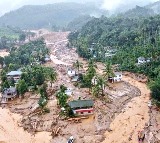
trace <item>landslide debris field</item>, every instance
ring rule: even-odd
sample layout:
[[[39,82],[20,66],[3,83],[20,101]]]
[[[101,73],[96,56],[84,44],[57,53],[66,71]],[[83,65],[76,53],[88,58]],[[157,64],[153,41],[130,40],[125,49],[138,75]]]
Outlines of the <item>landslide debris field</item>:
[[[89,90],[84,88],[80,89],[74,86],[67,74],[67,69],[78,59],[84,64],[81,72],[85,72],[86,63],[83,59],[79,58],[74,48],[67,48],[68,39],[67,41],[68,32],[51,32],[42,30],[41,36],[45,38],[46,44],[51,50],[51,61],[44,66],[50,66],[55,68],[58,75],[57,82],[53,84],[53,87],[48,89],[49,99],[47,106],[50,110],[50,113],[45,114],[41,114],[41,111],[37,108],[38,104],[37,104],[40,96],[38,94],[29,92],[25,94],[24,99],[15,99],[14,101],[10,101],[7,105],[2,105],[4,109],[1,108],[0,117],[0,141],[8,143],[21,143],[21,138],[26,139],[22,142],[27,143],[31,142],[34,143],[58,143],[66,143],[68,138],[73,135],[76,138],[75,143],[124,143],[137,143],[137,131],[146,127],[147,140],[151,142],[158,140],[159,136],[157,132],[159,131],[159,126],[158,121],[160,120],[158,111],[153,106],[153,109],[149,111],[148,104],[150,92],[145,83],[140,82],[130,74],[125,75],[122,82],[111,84],[105,90],[105,92],[108,96],[102,99],[93,97],[89,92]],[[66,120],[59,115],[60,109],[57,104],[55,93],[58,89],[59,85],[63,85],[73,90],[73,96],[68,100],[72,100],[80,98],[83,99],[94,99],[94,115],[86,119],[80,119],[79,121],[73,120]],[[98,71],[102,72],[101,67]],[[15,139],[11,139],[15,137]]]

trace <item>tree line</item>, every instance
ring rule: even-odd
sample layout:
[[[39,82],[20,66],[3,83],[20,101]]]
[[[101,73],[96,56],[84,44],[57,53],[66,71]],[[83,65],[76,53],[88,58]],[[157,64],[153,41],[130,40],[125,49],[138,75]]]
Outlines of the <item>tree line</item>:
[[[97,61],[107,62],[111,62],[113,64],[119,64],[119,69],[125,71],[129,71],[137,73],[142,73],[148,76],[151,89],[152,93],[153,100],[160,106],[160,91],[157,89],[160,89],[159,81],[160,79],[160,25],[160,15],[155,16],[142,18],[127,18],[122,16],[120,17],[114,17],[108,18],[103,16],[100,18],[95,18],[87,23],[81,30],[73,32],[69,35],[69,46],[77,47],[77,51],[80,56],[87,59],[93,58]],[[146,60],[150,58],[150,61],[140,65],[137,65],[137,59],[140,57],[144,57]],[[108,50],[117,51],[111,56],[106,56]]]

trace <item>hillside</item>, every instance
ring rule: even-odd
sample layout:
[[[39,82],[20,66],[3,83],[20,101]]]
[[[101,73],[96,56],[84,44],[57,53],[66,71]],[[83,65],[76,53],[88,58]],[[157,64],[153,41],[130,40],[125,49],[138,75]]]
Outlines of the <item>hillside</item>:
[[[154,10],[149,8],[145,7],[136,6],[136,7],[130,10],[129,10],[126,12],[122,14],[120,14],[124,17],[134,18],[141,17],[147,17],[155,15],[155,14]]]
[[[0,37],[4,37],[4,36],[11,39],[18,39],[20,34],[23,32],[20,30],[20,29],[9,26],[4,26],[0,27]]]
[[[157,1],[157,2],[147,5],[146,8],[149,8],[153,10],[155,12],[153,13],[159,14],[160,12],[160,1]]]
[[[88,4],[68,3],[55,3],[57,4],[41,5],[32,5],[24,6],[21,8],[17,10],[7,13],[0,18],[0,25],[4,24],[9,25],[16,26],[25,29],[35,29],[44,28],[46,27],[51,28],[56,26],[60,27],[64,27],[70,22],[74,19],[80,16],[85,15],[90,15],[94,14],[99,15],[106,14],[106,12],[102,10],[99,9],[93,5],[89,3]]]
[[[88,15],[84,15],[82,16],[81,16],[77,18],[76,18],[67,25],[67,30],[72,31],[76,30],[80,30],[86,23],[93,19],[94,18]]]

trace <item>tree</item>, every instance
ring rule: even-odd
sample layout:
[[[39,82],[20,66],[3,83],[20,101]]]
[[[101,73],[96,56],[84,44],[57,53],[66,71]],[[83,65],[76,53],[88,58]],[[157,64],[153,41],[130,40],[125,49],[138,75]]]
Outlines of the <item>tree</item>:
[[[23,96],[24,94],[28,89],[28,87],[25,81],[26,80],[21,79],[23,80],[19,80],[17,86],[17,90],[20,95]]]
[[[2,68],[4,63],[4,58],[0,56],[0,64]]]
[[[52,84],[54,83],[54,80],[55,82],[57,78],[57,74],[56,71],[52,68],[48,67],[44,67],[43,70],[44,76],[45,74],[45,79],[50,81],[50,84],[52,88]]]
[[[105,69],[103,71],[103,75],[106,79],[107,81],[109,77],[113,77],[114,75],[111,64],[109,63],[105,63]]]
[[[19,36],[19,40],[20,42],[24,42],[26,38],[26,35],[24,33]]]
[[[98,96],[100,92],[100,87],[98,85],[94,85],[92,88],[92,92],[91,90],[93,96],[98,97]]]
[[[57,93],[58,103],[61,107],[66,107],[67,103],[68,96],[63,92],[61,90]]]
[[[79,62],[79,59],[78,61],[77,59],[75,63],[73,63],[73,67],[75,67],[78,71],[78,75],[79,73],[79,69],[82,68],[82,64],[83,63]]]
[[[160,77],[158,77],[158,79],[156,81],[152,83],[150,87],[151,87],[151,95],[155,102],[157,106],[160,106]]]
[[[47,95],[47,86],[48,85],[44,84],[39,88],[39,92],[41,96],[42,97],[47,99],[48,98]]]
[[[63,85],[60,85],[60,90],[61,92],[65,92],[67,89],[68,88]]]
[[[39,105],[42,109],[46,106],[48,97],[47,96],[47,90],[46,92],[47,88],[47,86],[48,85],[44,84],[39,88],[40,98],[38,102]]]
[[[97,81],[97,87],[98,85],[101,91],[102,96],[104,96],[104,93],[105,87],[107,84],[107,80],[102,77],[103,76],[98,76]]]

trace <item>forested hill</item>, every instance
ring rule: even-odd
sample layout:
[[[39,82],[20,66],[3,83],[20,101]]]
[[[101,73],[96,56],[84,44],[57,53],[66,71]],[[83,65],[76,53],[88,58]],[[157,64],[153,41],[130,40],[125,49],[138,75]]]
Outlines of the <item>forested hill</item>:
[[[155,13],[156,13],[160,14],[160,1],[157,1],[157,2],[147,5],[146,8],[152,9],[154,12]]]
[[[152,9],[145,7],[136,6],[136,7],[130,10],[129,10],[126,12],[122,14],[119,15],[122,15],[124,17],[134,18],[141,17],[147,17],[152,16],[156,14],[153,9]]]
[[[52,26],[55,27],[64,27],[70,22],[74,19],[80,16],[85,15],[95,15],[93,14],[99,15],[106,14],[106,11],[102,10],[101,10],[93,5],[93,4],[88,3],[88,4],[68,3],[55,3],[57,4],[41,5],[33,5],[23,6],[23,7],[17,10],[9,12],[0,18],[0,25],[4,24],[19,27],[25,29],[35,29],[48,27],[51,28]]]
[[[103,17],[99,18],[95,18],[82,27],[82,29],[78,31],[70,33],[69,38],[70,43],[69,46],[77,47],[77,51],[80,56],[87,59],[93,59],[97,61],[108,62],[113,64],[118,65],[117,71],[118,70],[130,71],[132,72],[145,74],[149,77],[153,100],[160,106],[160,64],[160,14],[155,16],[142,18],[133,18],[119,17],[109,18]],[[138,58],[141,57],[145,59],[145,62],[142,64],[138,64]]]
[[[82,16],[81,16],[77,18],[76,18],[67,25],[66,29],[70,31],[79,30],[86,24],[88,24],[86,23],[90,21],[95,17],[92,17],[88,15],[84,15]]]

